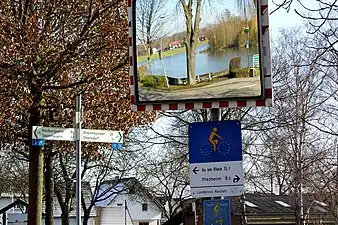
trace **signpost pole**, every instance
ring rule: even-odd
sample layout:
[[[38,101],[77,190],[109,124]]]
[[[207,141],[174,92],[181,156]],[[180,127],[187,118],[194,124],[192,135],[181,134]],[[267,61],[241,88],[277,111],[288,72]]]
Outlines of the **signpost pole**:
[[[112,143],[112,150],[123,150],[123,135],[122,131],[101,130],[85,129],[81,129],[82,122],[83,118],[82,95],[80,92],[76,97],[76,111],[73,128],[55,127],[32,126],[31,134],[32,140],[32,149],[34,146],[36,151],[36,147],[44,147],[45,140],[66,141],[70,141],[75,142],[76,150],[76,193],[76,225],[81,225],[82,214],[81,213],[81,175],[82,171],[81,148],[81,142],[108,143]],[[34,213],[30,213],[29,215],[36,215],[35,211],[30,207]],[[34,222],[35,220],[34,218],[29,220]],[[34,165],[38,166],[38,163],[34,163]],[[30,194],[30,198],[32,195],[34,199],[33,194]],[[35,174],[34,177],[39,176],[37,175]]]
[[[211,121],[220,121],[221,119],[221,109],[213,109],[215,108],[211,109],[210,113]],[[221,196],[221,199],[224,199],[224,196]],[[214,199],[213,197],[212,199]]]
[[[210,120],[213,121],[220,121],[221,119],[221,112],[220,114],[221,109],[217,108],[212,108],[210,111]],[[212,199],[214,199],[213,196]]]
[[[81,225],[81,133],[82,113],[82,109],[81,94],[76,95],[76,110],[75,121],[76,147],[76,225]]]
[[[212,108],[210,111],[210,120],[213,121],[220,121],[221,118],[219,117],[221,116],[220,113],[220,109],[216,108]]]

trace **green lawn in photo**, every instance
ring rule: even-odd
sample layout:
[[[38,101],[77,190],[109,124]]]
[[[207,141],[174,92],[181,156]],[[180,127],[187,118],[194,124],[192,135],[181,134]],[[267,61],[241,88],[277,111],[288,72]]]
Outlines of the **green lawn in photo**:
[[[138,82],[139,87],[141,87],[145,89],[160,90],[169,92],[178,90],[189,89],[198,87],[202,87],[225,79],[231,79],[230,74],[228,70],[223,71],[217,72],[212,74],[212,80],[205,79],[205,80],[199,82],[194,85],[170,85],[169,88],[166,85],[165,75],[154,75],[150,76],[150,75],[145,76],[142,82]],[[248,68],[244,68],[240,69],[234,69],[233,74],[232,78],[247,78],[249,77]],[[260,69],[256,67],[256,76],[260,76]]]

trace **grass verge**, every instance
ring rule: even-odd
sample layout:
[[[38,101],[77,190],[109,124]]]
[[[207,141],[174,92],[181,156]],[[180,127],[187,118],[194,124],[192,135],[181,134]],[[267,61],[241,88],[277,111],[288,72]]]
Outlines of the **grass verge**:
[[[247,78],[249,77],[248,68],[244,68],[242,69],[237,69],[230,73],[229,72],[228,70],[221,71],[216,73],[212,74],[212,80],[206,79],[193,85],[170,85],[168,89],[168,87],[166,87],[166,83],[164,75],[159,75],[147,76],[141,81],[143,82],[138,82],[138,86],[144,88],[142,89],[151,90],[160,90],[164,92],[170,92],[179,90],[183,90],[196,88],[206,86],[219,81],[224,80],[235,78]],[[256,77],[260,75],[260,71],[259,68],[256,68]]]

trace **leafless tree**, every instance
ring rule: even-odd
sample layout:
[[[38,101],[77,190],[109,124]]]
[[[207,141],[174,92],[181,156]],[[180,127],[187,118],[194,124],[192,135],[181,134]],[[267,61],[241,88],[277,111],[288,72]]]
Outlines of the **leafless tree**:
[[[28,161],[19,159],[17,157],[10,149],[5,147],[1,149],[0,158],[0,178],[2,182],[0,184],[0,193],[10,193],[18,196],[15,197],[21,198],[27,201],[26,197],[28,197],[27,192],[28,194]]]
[[[183,204],[190,196],[188,189],[189,182],[188,173],[188,167],[186,157],[182,155],[179,149],[181,146],[176,143],[172,143],[163,146],[160,151],[156,154],[149,155],[142,165],[138,169],[138,174],[144,181],[144,185],[151,194],[162,200],[163,204],[162,210],[167,213],[165,215],[168,220],[177,213],[179,209],[181,209]]]
[[[18,142],[25,148],[20,152],[30,160],[30,172],[29,176],[30,186],[28,214],[28,224],[35,225],[41,225],[42,209],[44,159],[45,151],[40,147],[31,146],[32,140],[32,126],[39,125],[44,126],[52,124],[49,118],[51,114],[57,114],[59,118],[58,123],[52,123],[59,126],[72,126],[74,111],[74,95],[81,90],[85,90],[88,96],[83,99],[89,109],[85,118],[88,126],[109,126],[126,131],[135,124],[140,116],[129,111],[128,56],[126,6],[126,2],[118,0],[67,1],[51,1],[5,0],[0,2],[0,43],[2,47],[0,54],[0,96],[1,100],[0,125],[7,142]],[[108,119],[112,113],[115,119]],[[109,106],[109,110],[105,110],[103,106]],[[122,117],[134,117],[130,120]],[[116,121],[114,125],[108,123]],[[98,125],[99,120],[102,124]]]
[[[164,29],[163,27],[167,18],[167,13],[165,8],[167,3],[167,0],[136,0],[136,24],[137,38],[141,43],[144,47],[147,53],[149,62],[153,53],[154,42],[160,40],[158,39],[163,38],[164,32],[163,34]]]
[[[94,156],[84,153],[83,160],[82,181],[87,184],[88,188],[83,190],[82,201],[82,208],[84,215],[83,224],[87,225],[93,208],[97,204],[110,198],[122,190],[117,190],[115,186],[121,178],[125,176],[135,167],[137,162],[131,153],[123,151],[112,151],[110,146],[103,146],[99,147],[99,154]],[[62,224],[65,225],[69,224],[69,216],[71,212],[75,210],[74,206],[75,192],[75,174],[76,176],[75,159],[74,154],[67,152],[60,152],[58,155],[58,161],[56,161],[54,165],[55,182],[55,193],[62,212]],[[114,180],[115,185],[109,185],[102,193],[102,188],[105,183],[112,180]]]
[[[270,122],[262,124],[263,128],[260,134],[260,143],[265,153],[258,164],[257,169],[261,178],[265,176],[268,182],[278,183],[278,194],[288,194],[294,196],[297,219],[297,224],[303,224],[305,216],[303,205],[303,194],[309,190],[318,174],[317,166],[320,162],[324,162],[328,156],[326,144],[328,137],[319,132],[313,127],[308,124],[313,123],[326,114],[322,110],[329,99],[323,91],[325,88],[325,78],[327,73],[317,66],[310,63],[318,57],[320,51],[306,47],[311,38],[301,35],[299,28],[294,30],[283,30],[274,48],[272,61],[273,67],[275,94],[274,107],[269,108],[266,112],[267,117],[274,118]]]
[[[183,9],[185,20],[186,30],[186,34],[185,38],[184,43],[186,50],[187,75],[189,85],[192,85],[196,83],[195,72],[195,52],[199,34],[200,22],[201,20],[202,0],[198,0],[194,1],[190,0],[186,1],[187,0],[179,0],[179,3]]]

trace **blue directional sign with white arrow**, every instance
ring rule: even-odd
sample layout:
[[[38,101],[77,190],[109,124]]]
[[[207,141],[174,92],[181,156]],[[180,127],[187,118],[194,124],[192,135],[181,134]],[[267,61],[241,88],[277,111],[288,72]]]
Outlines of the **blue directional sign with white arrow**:
[[[45,143],[44,139],[33,139],[32,142],[32,146],[37,147],[43,147]]]
[[[123,144],[119,143],[112,143],[112,150],[123,150]]]
[[[230,202],[229,198],[224,200],[208,200],[204,201],[204,225],[231,225],[231,213]]]
[[[192,197],[209,197],[232,196],[237,196],[243,194],[243,182],[244,178],[242,152],[241,127],[240,121],[236,120],[227,121],[193,123],[189,125],[189,151],[190,173],[190,185]]]

